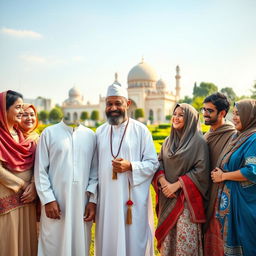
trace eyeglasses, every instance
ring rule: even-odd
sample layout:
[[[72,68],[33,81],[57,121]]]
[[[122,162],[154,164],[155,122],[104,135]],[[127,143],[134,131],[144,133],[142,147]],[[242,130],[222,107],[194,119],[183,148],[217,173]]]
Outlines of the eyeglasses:
[[[208,108],[201,108],[201,112],[203,113],[207,112],[209,114],[213,113],[215,110]]]

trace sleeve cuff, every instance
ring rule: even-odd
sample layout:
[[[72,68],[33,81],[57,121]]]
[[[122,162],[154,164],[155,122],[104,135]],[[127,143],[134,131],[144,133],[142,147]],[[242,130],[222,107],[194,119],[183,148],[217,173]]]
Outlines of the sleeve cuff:
[[[48,192],[44,192],[42,196],[42,194],[38,197],[40,197],[40,202],[41,200],[42,205],[44,205],[53,201],[56,201],[56,199],[52,191],[46,191]]]

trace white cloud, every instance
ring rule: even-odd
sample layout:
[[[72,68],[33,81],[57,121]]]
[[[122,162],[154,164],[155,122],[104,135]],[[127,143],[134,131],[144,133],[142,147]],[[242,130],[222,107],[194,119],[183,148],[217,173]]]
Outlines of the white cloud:
[[[39,33],[33,31],[27,30],[17,30],[9,28],[3,28],[1,30],[0,29],[1,33],[12,36],[20,38],[28,38],[41,39],[43,36]]]
[[[32,63],[40,63],[42,64],[47,63],[47,59],[43,57],[30,55],[23,55],[19,57],[27,62]]]
[[[68,62],[64,60],[59,58],[49,56],[47,57],[32,55],[26,54],[28,55],[21,55],[20,58],[24,61],[29,64],[34,64],[43,65],[49,67],[54,67],[64,65],[68,64],[66,63]]]

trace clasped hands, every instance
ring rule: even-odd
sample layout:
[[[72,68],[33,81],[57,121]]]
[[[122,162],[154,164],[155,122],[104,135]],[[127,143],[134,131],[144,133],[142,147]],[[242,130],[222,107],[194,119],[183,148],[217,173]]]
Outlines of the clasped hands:
[[[163,176],[159,178],[159,182],[161,186],[161,189],[166,198],[172,198],[176,197],[176,194],[175,194],[181,187],[181,185],[179,181],[175,182],[176,183],[171,183],[166,180]]]
[[[35,187],[35,183],[33,182],[30,183],[26,182],[25,183],[23,187],[24,191],[22,194],[21,199],[22,203],[30,203],[34,201],[36,199],[37,195],[36,189]]]
[[[113,160],[112,159],[112,163],[113,171],[117,173],[122,173],[128,171],[132,171],[132,166],[130,162],[122,158],[117,158]]]
[[[47,217],[53,219],[60,219],[61,217],[61,211],[58,203],[56,202],[58,201],[53,201],[46,204],[45,205],[45,212]],[[89,222],[89,221],[93,221],[95,219],[96,211],[96,204],[91,202],[88,202],[85,208],[84,215],[84,221]]]
[[[223,173],[224,173],[220,168],[216,167],[216,168],[212,170],[211,175],[212,180],[214,183],[218,183],[224,181],[223,177]]]

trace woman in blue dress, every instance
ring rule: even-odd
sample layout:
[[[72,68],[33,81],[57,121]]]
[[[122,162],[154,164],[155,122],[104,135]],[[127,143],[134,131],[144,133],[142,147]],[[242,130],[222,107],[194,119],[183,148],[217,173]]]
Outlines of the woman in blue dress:
[[[220,161],[221,168],[216,168],[211,172],[212,182],[223,182],[219,194],[217,216],[221,224],[224,244],[224,255],[229,256],[255,256],[256,254],[256,100],[242,100],[235,103],[233,114],[233,120],[237,133],[228,147],[223,157]]]

